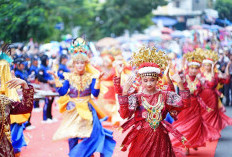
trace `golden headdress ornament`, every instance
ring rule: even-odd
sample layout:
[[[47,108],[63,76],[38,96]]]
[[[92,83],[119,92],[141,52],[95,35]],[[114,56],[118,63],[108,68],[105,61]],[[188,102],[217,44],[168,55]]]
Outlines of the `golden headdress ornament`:
[[[88,47],[86,44],[86,41],[82,38],[77,38],[73,40],[72,44],[69,49],[69,51],[72,55],[72,60],[75,61],[73,60],[78,60],[89,61],[89,59],[87,55]]]
[[[138,73],[141,75],[150,75],[151,73],[155,73],[159,75],[165,70],[168,64],[168,58],[164,51],[160,51],[162,50],[157,51],[157,48],[153,47],[152,49],[146,47],[142,47],[139,51],[132,54],[131,61],[132,65],[138,67],[139,69]]]
[[[204,54],[204,50],[199,48],[198,47],[195,51],[189,52],[185,54],[184,55],[184,59],[185,57],[188,62],[188,66],[198,66],[200,67],[202,62],[205,58]]]
[[[102,56],[106,55],[110,55],[115,56],[122,54],[121,50],[118,48],[114,48],[114,47],[110,49],[104,49],[101,53]]]
[[[204,54],[205,58],[203,61],[204,64],[212,64],[218,61],[219,57],[217,52],[210,50],[205,50]]]

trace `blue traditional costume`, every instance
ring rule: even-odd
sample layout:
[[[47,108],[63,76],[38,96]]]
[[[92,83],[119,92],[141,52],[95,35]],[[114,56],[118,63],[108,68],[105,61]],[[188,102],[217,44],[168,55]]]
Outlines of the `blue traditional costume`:
[[[108,157],[112,156],[113,152],[116,142],[113,140],[112,131],[103,128],[99,119],[104,118],[104,115],[97,107],[91,97],[91,93],[95,97],[97,97],[99,93],[99,88],[97,88],[99,81],[97,76],[100,73],[87,62],[85,68],[85,72],[83,75],[79,75],[73,72],[71,73],[63,73],[63,75],[65,80],[62,85],[57,79],[56,82],[56,86],[59,86],[58,91],[61,96],[57,102],[58,102],[60,108],[60,112],[63,113],[63,120],[60,126],[54,135],[53,140],[69,139],[69,146],[70,150],[69,155],[71,157],[88,157],[92,155],[96,152],[98,152],[103,156]],[[88,59],[87,55],[78,50],[73,57],[73,61],[77,59],[87,61]],[[80,42],[84,39],[76,39],[76,41],[79,41],[76,47],[81,48]]]
[[[46,89],[42,89],[45,90],[50,90],[52,91],[53,86],[49,84],[49,81],[53,80],[52,75],[51,75],[47,72],[51,70],[51,69],[48,65],[49,61],[49,57],[47,55],[43,55],[41,58],[41,65],[39,69],[38,76],[38,80],[44,84],[40,84],[44,86],[43,88],[48,88]],[[54,99],[54,97],[47,97],[46,95],[45,99],[45,103],[43,109],[43,121],[46,121],[50,119],[52,120],[53,119],[52,112],[52,106]],[[46,85],[47,83],[47,87]]]
[[[58,74],[59,78],[64,79],[63,73],[66,72],[70,72],[70,71],[67,66],[67,65],[63,63],[61,62],[65,59],[68,59],[67,55],[63,54],[62,54],[60,58],[59,65]]]

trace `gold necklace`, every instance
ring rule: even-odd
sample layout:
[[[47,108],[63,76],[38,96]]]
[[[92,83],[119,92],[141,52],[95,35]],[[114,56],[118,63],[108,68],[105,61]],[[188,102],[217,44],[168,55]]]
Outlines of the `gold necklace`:
[[[87,88],[88,88],[92,81],[92,75],[89,73],[85,72],[83,75],[79,75],[72,73],[68,73],[65,75],[65,79],[69,81],[70,85],[71,85],[77,89],[79,91],[83,91]]]
[[[190,77],[188,76],[190,75],[186,75],[186,80],[188,85],[187,86],[189,89],[191,94],[193,94],[196,89],[197,89],[196,85],[198,84],[198,80],[196,76],[194,80],[195,81],[191,81]]]
[[[164,107],[164,104],[162,100],[162,94],[160,94],[158,98],[158,102],[155,105],[155,106],[150,105],[147,101],[146,98],[142,97],[141,96],[142,102],[143,107],[147,110],[148,114],[146,120],[149,124],[154,130],[159,126],[160,122],[161,120],[162,122],[162,114],[161,112]]]
[[[212,81],[212,74],[210,73],[205,73],[204,75],[206,79],[206,80],[211,81]]]

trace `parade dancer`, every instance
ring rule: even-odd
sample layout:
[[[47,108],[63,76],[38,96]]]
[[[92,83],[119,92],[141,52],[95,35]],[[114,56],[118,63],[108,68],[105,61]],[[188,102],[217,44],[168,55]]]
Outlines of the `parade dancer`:
[[[63,113],[63,119],[60,126],[54,135],[52,140],[61,140],[68,139],[69,143],[69,157],[87,157],[92,156],[95,152],[99,152],[103,156],[108,157],[112,156],[114,148],[116,143],[113,139],[112,132],[108,130],[103,128],[101,123],[99,119],[104,118],[105,115],[100,111],[92,99],[91,94],[95,97],[97,97],[99,93],[100,81],[102,75],[99,76],[99,72],[93,67],[89,63],[89,59],[86,53],[87,48],[84,39],[78,38],[73,41],[72,49],[71,47],[70,51],[72,54],[73,71],[70,73],[63,73],[64,79],[63,85],[59,80],[57,76],[53,72],[53,74],[56,79],[56,86],[59,87],[58,91],[61,96],[58,101],[60,112]]]
[[[222,84],[229,83],[230,79],[229,70],[230,63],[229,62],[226,68],[226,77],[223,77],[219,75],[219,74],[215,72],[215,64],[218,60],[218,55],[217,53],[213,51],[207,50],[204,54],[206,58],[203,62],[203,71],[201,79],[203,85],[203,89],[200,95],[202,99],[206,104],[209,108],[214,109],[210,112],[206,111],[207,110],[202,110],[202,115],[206,123],[211,126],[218,130],[222,130],[223,129],[227,126],[232,124],[232,119],[225,115],[223,111],[219,109],[219,98],[221,97],[222,93],[219,92],[216,88],[219,82],[220,83]]]
[[[27,84],[24,80],[17,78],[11,78],[10,65],[12,59],[7,55],[11,55],[7,45],[4,45],[2,51],[0,55],[0,74],[1,82],[0,99],[1,110],[0,115],[1,119],[0,126],[1,124],[0,135],[0,139],[1,143],[0,148],[0,156],[9,157],[20,157],[21,147],[26,145],[26,143],[23,134],[23,129],[15,122],[24,122],[27,120],[28,116],[22,114],[30,113],[32,109],[33,105],[33,100],[34,90],[32,86]],[[21,103],[17,93],[15,87],[19,87],[17,86],[22,86],[23,90],[23,97]],[[13,129],[14,132],[11,136],[11,131]],[[13,149],[12,143],[15,147]]]
[[[138,73],[141,80],[138,92],[129,96],[130,91],[129,90],[134,81],[131,76],[121,90],[120,79],[117,77],[114,78],[115,89],[118,94],[118,99],[120,106],[119,114],[124,119],[128,118],[128,121],[123,126],[123,132],[131,128],[131,129],[125,138],[122,144],[122,151],[126,151],[130,144],[129,157],[137,156],[138,157],[172,157],[176,156],[169,137],[168,132],[172,133],[181,141],[185,144],[186,140],[176,129],[172,128],[171,124],[164,120],[168,112],[175,118],[182,109],[189,106],[189,90],[185,90],[182,81],[178,75],[174,75],[173,78],[177,83],[180,89],[180,96],[173,92],[169,91],[165,91],[157,89],[158,82],[162,77],[162,73],[165,69],[167,65],[167,58],[161,50],[157,52],[155,48],[151,49],[142,47],[139,52],[133,54],[132,58],[132,62],[134,66],[138,67]]]
[[[113,125],[117,126],[121,125],[119,121],[121,120],[118,112],[118,108],[116,102],[115,94],[114,90],[113,79],[116,73],[114,66],[113,68],[114,57],[110,54],[112,53],[111,50],[104,50],[103,53],[102,57],[103,59],[103,64],[100,70],[105,73],[104,74],[101,80],[100,89],[100,93],[98,99],[98,103],[101,109],[106,113],[109,118],[109,121],[112,122]]]
[[[198,147],[206,146],[205,145],[207,140],[215,140],[219,139],[220,135],[218,131],[210,126],[206,124],[201,114],[202,108],[208,112],[210,112],[212,109],[206,106],[206,105],[202,100],[199,95],[202,89],[202,86],[200,81],[197,76],[197,75],[200,71],[201,64],[204,58],[203,54],[203,50],[199,49],[196,50],[188,53],[184,55],[184,57],[188,62],[188,67],[185,72],[186,72],[185,77],[185,82],[184,84],[189,88],[191,95],[190,99],[191,101],[191,105],[190,107],[183,110],[178,116],[178,120],[173,123],[173,127],[179,130],[187,139],[190,144],[191,145],[187,147],[186,154],[189,154],[189,148],[194,148],[196,151]],[[175,139],[173,139],[172,142],[174,146],[181,146],[181,143]]]

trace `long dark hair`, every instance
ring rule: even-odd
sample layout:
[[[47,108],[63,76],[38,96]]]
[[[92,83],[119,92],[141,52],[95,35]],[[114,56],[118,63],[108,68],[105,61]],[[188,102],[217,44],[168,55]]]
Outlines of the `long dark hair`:
[[[41,64],[47,67],[48,66],[46,62],[48,59],[49,59],[47,55],[43,55],[41,58]]]

